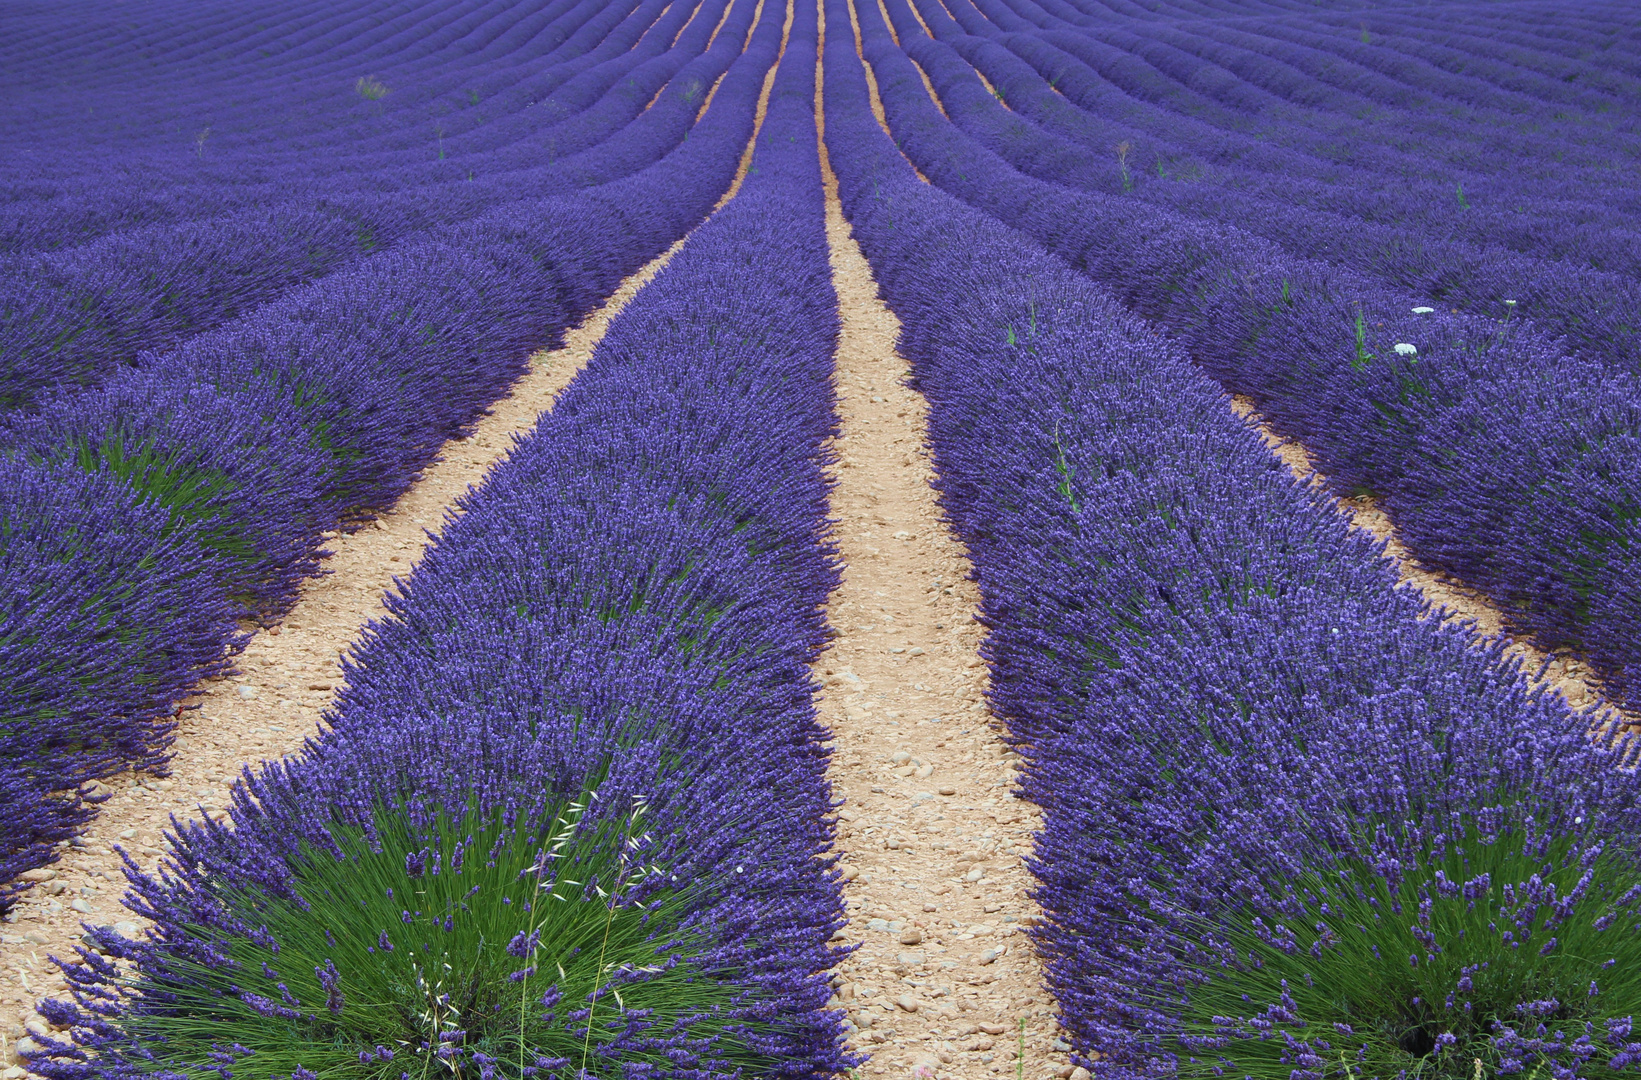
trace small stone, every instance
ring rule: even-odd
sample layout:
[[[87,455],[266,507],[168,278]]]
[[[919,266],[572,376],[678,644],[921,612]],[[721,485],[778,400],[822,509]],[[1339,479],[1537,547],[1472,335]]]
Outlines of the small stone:
[[[30,943],[37,945],[44,945],[48,944],[48,939],[42,932],[30,930],[23,935],[25,940]]]
[[[976,1040],[969,1045],[970,1051],[984,1051],[992,1049],[994,1044],[992,1039],[987,1038],[982,1038]]]
[[[15,1048],[18,1057],[30,1057],[40,1053],[43,1048],[31,1037],[26,1036],[16,1041]]]
[[[905,764],[911,760],[911,755],[908,751],[897,751],[891,755],[891,761],[898,765]]]
[[[979,1024],[980,1031],[992,1035],[1000,1035],[1006,1033],[1008,1029],[1005,1025],[996,1023],[983,1023]]]
[[[50,1039],[52,1034],[51,1028],[40,1015],[31,1015],[24,1022],[24,1027],[27,1032],[40,1039]]]
[[[76,898],[69,905],[72,909],[83,914],[92,914],[92,908],[84,899]]]
[[[975,867],[969,871],[964,876],[964,880],[971,882],[977,882],[981,880],[984,875],[984,871],[980,867]]]
[[[57,877],[57,870],[48,868],[38,868],[28,870],[19,875],[24,882],[40,882],[52,880]]]
[[[916,1013],[919,1009],[919,1003],[914,999],[906,994],[895,998],[895,1005],[907,1013]]]
[[[1075,1067],[1068,1064],[1059,1068],[1055,1075],[1065,1080],[1069,1079],[1074,1071]]]
[[[10,1066],[0,1072],[0,1080],[20,1080],[27,1075],[26,1070],[19,1066]]]
[[[926,764],[916,769],[914,775],[919,778],[926,778],[932,775],[934,770],[932,765]]]
[[[937,789],[939,794],[943,796],[951,796],[957,794],[957,790],[955,786],[949,785],[944,785]]]
[[[0,944],[13,945],[19,945],[24,944],[26,940],[22,935],[12,934],[0,934]]]
[[[902,944],[910,946],[921,944],[923,939],[922,931],[918,928],[914,926],[908,928],[902,932],[898,940]]]
[[[1072,1070],[1069,1080],[1092,1080],[1092,1075],[1087,1069],[1081,1066],[1077,1066]]]
[[[915,968],[923,966],[926,962],[926,954],[921,951],[908,951],[897,953],[897,963],[901,966],[907,968]]]
[[[141,932],[138,924],[130,921],[121,921],[114,924],[114,930],[123,937],[130,939],[134,939]]]
[[[137,834],[137,830],[134,828],[130,828],[120,832],[118,835],[119,838],[125,840],[131,840],[135,838]]]
[[[158,780],[150,782],[147,786],[156,791],[161,792],[168,792],[174,789],[176,782],[169,780]]]
[[[257,688],[249,685],[240,685],[236,687],[236,693],[241,699],[248,700],[259,697],[259,692]]]
[[[915,656],[925,655],[925,650],[920,647],[914,647],[908,650],[908,655]]]
[[[996,948],[992,948],[985,951],[978,956],[977,961],[980,965],[989,965],[998,959],[1002,954],[1002,950]]]
[[[1062,1038],[1057,1037],[1053,1041],[1050,1047],[1053,1051],[1062,1053],[1071,1051],[1071,1045]],[[1070,1070],[1069,1065],[1065,1070],[1064,1075],[1069,1076]]]
[[[852,866],[845,866],[840,868],[840,874],[843,881],[852,881],[856,879],[860,876],[860,871],[858,867]]]

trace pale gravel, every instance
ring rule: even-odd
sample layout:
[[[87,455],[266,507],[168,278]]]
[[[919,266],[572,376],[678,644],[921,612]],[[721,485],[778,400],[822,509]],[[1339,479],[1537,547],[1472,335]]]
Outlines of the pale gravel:
[[[988,672],[978,654],[977,589],[969,579],[970,561],[938,511],[925,447],[927,403],[905,385],[909,367],[895,350],[899,322],[878,298],[872,272],[847,229],[823,146],[828,236],[842,323],[836,370],[841,427],[831,511],[845,564],[843,584],[830,600],[827,614],[838,636],[816,666],[823,685],[822,717],[836,740],[830,778],[843,802],[836,831],[850,920],[837,943],[860,946],[836,972],[837,1004],[851,1015],[853,1046],[872,1055],[862,1075],[908,1077],[921,1067],[934,1077],[1054,1076],[1070,1070],[1066,1055],[1050,1049],[1059,1029],[1036,956],[1022,929],[1041,914],[1027,894],[1032,881],[1022,862],[1040,819],[1036,807],[1016,799],[1008,749],[983,702]],[[1024,1063],[1016,1060],[1024,1034]]]

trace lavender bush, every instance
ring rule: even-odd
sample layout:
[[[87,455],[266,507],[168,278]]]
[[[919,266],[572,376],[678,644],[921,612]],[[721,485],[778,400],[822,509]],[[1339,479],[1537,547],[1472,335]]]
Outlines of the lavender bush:
[[[820,605],[839,577],[826,519],[825,441],[835,430],[830,360],[836,337],[812,115],[814,10],[798,8],[791,37],[799,62],[782,66],[748,184],[627,307],[555,408],[462,508],[348,663],[348,683],[323,735],[304,754],[247,775],[235,794],[233,827],[190,825],[166,877],[132,874],[135,908],[158,923],[147,940],[98,939],[132,974],[88,948],[69,969],[79,1003],[53,1007],[77,1040],[34,1066],[57,1078],[190,1073],[219,1066],[293,1075],[391,1076],[432,1063],[490,1076],[818,1076],[858,1062],[841,1048],[841,1014],[825,1009],[842,905],[831,857],[827,760],[809,666],[827,639]]]
[[[223,647],[240,640],[231,605],[213,581],[196,529],[186,524],[174,528],[164,507],[142,498],[106,472],[86,473],[72,466],[10,462],[0,472],[0,787],[0,881],[0,911],[16,900],[16,874],[56,859],[55,846],[88,818],[91,807],[76,794],[83,784],[130,764],[163,770],[175,706],[200,677],[221,671]]]
[[[393,503],[449,438],[459,434],[522,373],[532,349],[555,343],[566,327],[601,302],[621,281],[705,217],[730,182],[752,132],[754,107],[781,32],[784,11],[770,6],[687,141],[629,177],[564,198],[522,201],[419,244],[406,244],[297,291],[172,353],[144,357],[140,369],[99,388],[55,394],[40,415],[15,419],[0,447],[6,461],[58,463],[120,481],[118,499],[145,498],[144,508],[189,545],[190,556],[163,570],[198,583],[197,611],[171,609],[179,594],[165,590],[107,611],[108,629],[82,621],[57,622],[51,645],[98,687],[103,738],[84,766],[73,763],[77,742],[51,758],[51,791],[69,780],[163,762],[171,728],[157,720],[204,672],[218,669],[240,639],[218,604],[232,602],[239,613],[277,614],[315,563],[319,535]],[[150,691],[128,681],[148,669],[105,667],[126,661],[104,644],[102,634],[139,643],[175,634],[179,650],[148,662],[163,676]],[[54,698],[16,717],[17,738],[29,745],[71,718]],[[8,653],[0,677],[19,687],[13,699],[29,703],[35,652]],[[20,618],[49,618],[51,610],[26,604],[28,578],[18,578]],[[93,583],[120,576],[102,562],[82,566]],[[688,99],[669,109],[671,118],[694,118],[701,105]],[[202,640],[190,628],[197,617],[219,630]],[[46,513],[25,500],[19,516]],[[611,153],[630,154],[632,147],[616,141]]]

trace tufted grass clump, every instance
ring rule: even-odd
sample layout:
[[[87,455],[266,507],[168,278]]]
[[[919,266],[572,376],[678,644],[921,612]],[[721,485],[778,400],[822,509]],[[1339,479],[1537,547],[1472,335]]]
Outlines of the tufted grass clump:
[[[1458,843],[1433,842],[1408,866],[1392,858],[1343,860],[1327,873],[1310,872],[1272,885],[1281,919],[1244,911],[1204,934],[1195,960],[1201,982],[1189,991],[1180,1029],[1170,1036],[1182,1075],[1281,1080],[1412,1078],[1475,1080],[1475,1076],[1609,1077],[1641,1068],[1641,1042],[1631,1035],[1632,1017],[1641,1010],[1640,871],[1632,859],[1595,844],[1532,835],[1530,825],[1490,836],[1471,831]]]
[[[378,101],[388,93],[387,86],[374,75],[360,76],[355,85],[356,92],[365,99],[373,102]]]
[[[236,916],[242,931],[217,947],[228,963],[206,966],[174,951],[161,976],[146,974],[127,987],[139,1005],[121,1018],[122,1033],[139,1048],[139,1071],[202,1079],[236,1073],[265,1080],[425,1080],[431,1078],[613,1077],[646,1070],[701,1069],[703,1075],[761,1072],[770,1065],[744,1046],[746,990],[702,964],[713,943],[683,917],[692,890],[645,860],[644,807],[595,822],[586,797],[513,822],[500,815],[441,815],[420,827],[402,810],[377,810],[370,829],[334,828],[335,854],[305,846],[289,861],[290,895],[276,899],[261,889],[223,889],[216,898]]]

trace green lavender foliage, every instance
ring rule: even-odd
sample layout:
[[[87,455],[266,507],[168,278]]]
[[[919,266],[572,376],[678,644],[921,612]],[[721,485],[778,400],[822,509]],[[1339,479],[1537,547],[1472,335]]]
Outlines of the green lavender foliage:
[[[1200,984],[1190,990],[1180,1029],[1168,1034],[1184,1077],[1298,1078],[1422,1077],[1473,1080],[1474,1074],[1606,1077],[1641,1064],[1629,1034],[1632,1016],[1641,1011],[1641,873],[1632,857],[1562,838],[1550,844],[1519,827],[1492,837],[1469,830],[1461,843],[1432,843],[1414,866],[1378,868],[1360,859],[1344,859],[1335,868],[1271,883],[1280,920],[1244,910],[1216,927],[1201,927]]]
[[[770,1065],[746,1048],[744,1035],[757,1026],[740,1019],[748,993],[697,963],[711,942],[683,917],[693,886],[657,886],[664,869],[645,861],[644,807],[594,820],[589,794],[522,821],[469,812],[418,827],[404,810],[377,809],[370,829],[335,827],[336,853],[305,846],[289,862],[293,896],[224,889],[217,898],[237,914],[245,933],[219,943],[227,968],[175,960],[163,978],[137,978],[125,988],[135,998],[158,1004],[127,1012],[120,1023],[155,1056],[144,1069],[206,1080],[226,1065],[246,1076],[338,1080],[621,1076],[625,1065],[641,1062],[666,1069],[672,1062],[645,1040],[673,1038],[718,1071],[756,1074]]]

